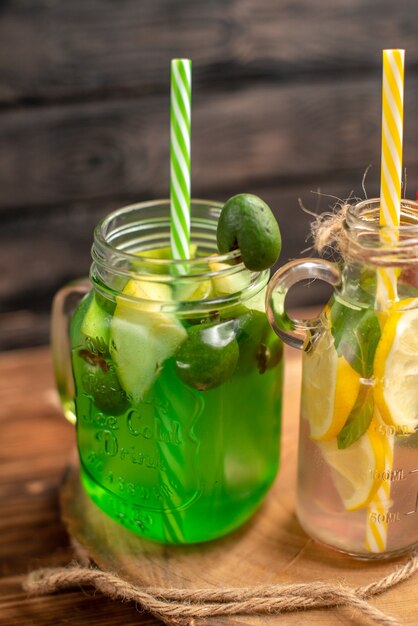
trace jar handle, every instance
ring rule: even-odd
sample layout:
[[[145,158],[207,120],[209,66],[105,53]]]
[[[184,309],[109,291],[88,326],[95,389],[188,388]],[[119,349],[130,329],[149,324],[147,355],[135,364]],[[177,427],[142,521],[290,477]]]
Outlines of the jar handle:
[[[305,350],[309,349],[312,337],[322,324],[319,317],[308,320],[299,320],[288,316],[285,307],[285,298],[290,288],[299,281],[317,279],[324,281],[335,287],[339,285],[341,281],[340,269],[337,264],[319,259],[311,258],[291,261],[277,271],[270,280],[266,294],[266,309],[269,322],[272,328],[281,339],[292,347]]]
[[[65,417],[72,423],[76,422],[75,408],[74,403],[74,385],[72,376],[70,334],[69,323],[72,315],[82,297],[90,291],[92,287],[91,282],[86,278],[75,281],[60,289],[54,297],[52,307],[51,340],[53,368],[57,387]]]

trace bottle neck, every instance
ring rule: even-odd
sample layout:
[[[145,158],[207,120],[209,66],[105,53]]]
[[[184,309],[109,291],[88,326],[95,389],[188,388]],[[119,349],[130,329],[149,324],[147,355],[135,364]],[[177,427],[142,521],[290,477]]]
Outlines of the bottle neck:
[[[400,222],[398,226],[389,226],[381,224],[380,213],[380,199],[371,199],[346,207],[345,218],[341,235],[341,251],[344,258],[347,262],[355,262],[375,268],[396,268],[418,264],[418,202],[405,199],[401,200]]]
[[[394,301],[417,296],[418,290],[418,203],[410,200],[401,200],[400,224],[397,228],[385,226],[380,223],[380,199],[374,199],[343,207],[344,219],[336,241],[342,257],[342,283],[336,294],[355,305],[366,306],[373,306],[382,310],[391,307]],[[390,289],[383,289],[382,284],[390,282]]]

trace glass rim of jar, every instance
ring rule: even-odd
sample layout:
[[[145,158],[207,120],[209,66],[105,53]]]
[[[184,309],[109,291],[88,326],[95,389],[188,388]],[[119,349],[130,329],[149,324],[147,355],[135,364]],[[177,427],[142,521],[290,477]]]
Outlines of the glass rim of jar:
[[[114,287],[114,278],[145,280],[171,285],[181,283],[185,285],[211,279],[220,280],[237,275],[245,276],[247,280],[239,282],[237,289],[231,293],[219,294],[211,298],[198,298],[194,300],[177,300],[174,305],[172,301],[157,301],[164,310],[186,310],[198,308],[202,311],[235,304],[248,299],[257,294],[268,282],[270,271],[250,271],[242,262],[240,250],[236,249],[224,254],[213,252],[189,259],[163,259],[138,253],[133,245],[129,252],[115,244],[115,240],[129,248],[131,240],[139,244],[142,238],[147,238],[147,250],[170,246],[170,199],[158,199],[135,203],[116,209],[100,220],[94,231],[94,242],[92,248],[92,257],[93,261],[90,276],[95,288],[108,296],[119,297],[132,302],[141,301],[145,306],[147,301],[137,296],[122,293],[120,288]],[[216,250],[216,225],[223,203],[201,199],[191,199],[191,224],[195,224],[196,240],[202,240],[202,246]],[[140,212],[147,209],[151,210],[145,221],[140,221]],[[206,209],[206,214],[196,215],[200,208]],[[160,209],[160,214],[152,215],[152,210]],[[160,234],[157,243],[157,233],[153,239],[153,229]]]
[[[398,227],[385,225],[380,224],[380,206],[381,202],[380,198],[372,198],[353,203],[348,203],[348,207],[345,218],[346,225],[350,231],[356,230],[361,231],[367,231],[375,233],[402,233],[418,236],[418,202],[410,199],[401,199],[401,222]],[[406,218],[412,220],[411,222],[402,222],[402,218]]]
[[[241,254],[238,248],[226,253],[219,253],[201,257],[182,259],[159,259],[145,254],[131,253],[111,245],[106,237],[108,228],[110,228],[111,222],[118,218],[126,215],[130,213],[134,210],[150,208],[165,205],[170,206],[170,198],[163,198],[154,200],[137,202],[119,208],[113,211],[100,220],[96,226],[94,232],[94,240],[110,252],[115,253],[128,260],[136,260],[141,259],[153,266],[166,267],[171,267],[184,264],[187,261],[188,266],[197,266],[205,262],[224,262],[238,260],[237,265],[246,266],[239,260]],[[198,207],[210,207],[220,211],[223,205],[221,202],[202,199],[197,199],[191,198],[191,206]],[[171,218],[167,214],[167,222]]]
[[[418,263],[418,201],[407,199],[401,199],[400,225],[396,227],[380,224],[380,198],[371,198],[347,205],[344,220],[344,232],[347,239],[345,246],[342,241],[341,252],[343,256],[353,257],[374,264],[387,266],[411,263]]]

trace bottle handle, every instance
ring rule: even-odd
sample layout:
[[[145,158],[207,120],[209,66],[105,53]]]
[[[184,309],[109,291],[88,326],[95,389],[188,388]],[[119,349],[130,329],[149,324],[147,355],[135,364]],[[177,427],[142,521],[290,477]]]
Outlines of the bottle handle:
[[[341,274],[338,265],[321,259],[311,258],[291,261],[277,271],[270,280],[266,294],[266,310],[269,323],[278,336],[286,343],[293,347],[303,350],[308,350],[316,333],[322,324],[319,317],[308,320],[301,320],[293,318],[287,315],[285,304],[285,298],[290,288],[296,283],[306,279],[318,279],[326,282],[335,287],[341,283]]]
[[[76,420],[74,401],[74,384],[72,375],[71,358],[71,351],[69,325],[71,317],[82,297],[88,293],[92,288],[91,283],[87,277],[73,282],[60,289],[54,297],[52,307],[51,340],[53,368],[57,387],[65,417],[74,424]]]

